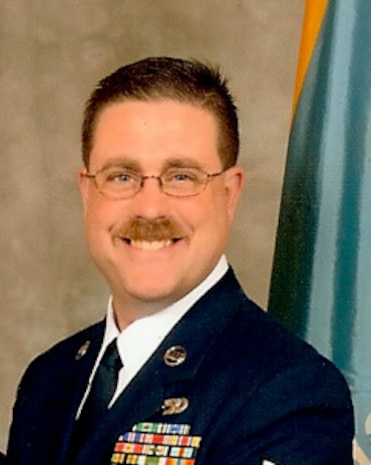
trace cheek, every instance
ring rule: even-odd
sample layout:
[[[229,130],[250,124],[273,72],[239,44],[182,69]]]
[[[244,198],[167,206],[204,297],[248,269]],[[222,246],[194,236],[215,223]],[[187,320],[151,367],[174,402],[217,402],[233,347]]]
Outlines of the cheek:
[[[99,232],[103,229],[110,229],[118,220],[122,215],[118,208],[119,206],[111,201],[108,201],[102,197],[96,198],[91,198],[86,204],[85,219],[86,226],[89,232],[93,234]]]
[[[216,241],[219,235],[224,235],[224,233],[229,224],[227,204],[227,200],[225,196],[219,192],[218,195],[206,195],[197,199],[199,200],[189,207],[185,213],[185,218],[189,218],[188,219],[194,229],[195,234],[199,233],[204,235],[203,240],[208,241]]]

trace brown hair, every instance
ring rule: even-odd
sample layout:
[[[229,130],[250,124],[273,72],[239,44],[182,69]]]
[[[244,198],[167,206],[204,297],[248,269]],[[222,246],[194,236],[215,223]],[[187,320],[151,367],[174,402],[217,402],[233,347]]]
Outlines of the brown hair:
[[[82,130],[82,155],[85,166],[89,167],[89,159],[93,144],[94,131],[100,112],[111,103],[129,100],[139,100],[146,101],[169,98],[181,102],[191,103],[212,112],[215,116],[219,125],[219,155],[223,163],[223,168],[228,168],[236,163],[239,149],[239,139],[237,110],[227,86],[227,81],[221,75],[218,69],[201,63],[197,61],[166,57],[151,57],[122,67],[100,81],[87,102],[85,109]]]

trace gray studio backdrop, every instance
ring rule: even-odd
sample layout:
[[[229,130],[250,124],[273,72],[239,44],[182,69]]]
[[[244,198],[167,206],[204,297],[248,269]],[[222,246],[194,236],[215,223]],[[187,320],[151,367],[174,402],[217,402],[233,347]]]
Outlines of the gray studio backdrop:
[[[228,76],[240,110],[242,147],[241,163],[247,170],[247,184],[229,249],[229,256],[246,290],[262,306],[266,306],[289,126],[296,65],[304,6],[303,0],[0,0],[0,103],[1,107],[0,146],[1,165],[0,169],[1,221],[0,233],[1,279],[0,354],[1,360],[0,449],[4,449],[16,385],[26,364],[37,354],[59,339],[102,316],[105,311],[107,288],[91,263],[84,242],[80,205],[75,175],[80,164],[79,131],[83,104],[96,81],[122,64],[150,55],[167,55],[196,58],[219,64]]]

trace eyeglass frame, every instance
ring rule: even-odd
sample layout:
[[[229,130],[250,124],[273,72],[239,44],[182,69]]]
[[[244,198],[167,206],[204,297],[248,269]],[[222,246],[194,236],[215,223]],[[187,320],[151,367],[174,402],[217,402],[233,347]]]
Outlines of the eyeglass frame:
[[[137,175],[141,182],[138,185],[138,189],[131,194],[127,196],[119,196],[117,197],[109,195],[100,188],[97,182],[97,175],[102,172],[108,169],[108,167],[104,167],[94,173],[87,172],[82,174],[82,176],[87,178],[93,180],[96,188],[102,195],[111,200],[122,200],[132,198],[142,190],[147,179],[157,179],[161,192],[168,196],[176,198],[182,198],[193,197],[201,194],[206,188],[210,180],[223,174],[231,167],[221,169],[221,171],[213,173],[209,173],[201,168],[197,167],[182,167],[185,169],[196,169],[204,175],[206,175],[205,179],[202,183],[202,188],[199,192],[192,194],[180,195],[176,195],[169,193],[164,190],[164,185],[162,177],[163,177],[167,170],[166,170],[160,175]]]

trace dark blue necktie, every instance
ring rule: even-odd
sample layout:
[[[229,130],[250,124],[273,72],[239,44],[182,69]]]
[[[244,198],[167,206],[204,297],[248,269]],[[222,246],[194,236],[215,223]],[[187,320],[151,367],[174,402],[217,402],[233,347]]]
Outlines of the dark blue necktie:
[[[118,374],[122,366],[122,362],[117,349],[117,341],[115,338],[107,347],[94,376],[90,390],[82,409],[80,416],[76,422],[73,438],[73,448],[79,449],[93,432],[97,429],[100,423],[104,422],[108,407],[117,386]]]

